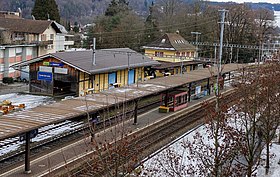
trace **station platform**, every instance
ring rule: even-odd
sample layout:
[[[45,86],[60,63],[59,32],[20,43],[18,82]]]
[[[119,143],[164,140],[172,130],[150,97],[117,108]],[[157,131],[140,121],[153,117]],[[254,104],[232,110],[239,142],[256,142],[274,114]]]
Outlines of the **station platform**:
[[[48,154],[42,156],[35,159],[31,159],[31,173],[28,174],[24,172],[24,162],[12,170],[4,173],[0,174],[0,177],[31,177],[35,176],[37,177],[44,176],[48,176],[48,174],[65,165],[77,160],[82,160],[86,156],[92,153],[91,137],[85,137],[85,138]],[[132,133],[139,131],[147,127],[152,126],[158,122],[173,116],[181,112],[186,111],[198,106],[203,102],[214,97],[213,91],[211,94],[196,100],[192,100],[188,103],[188,107],[187,107],[176,112],[163,113],[159,113],[158,108],[153,109],[145,113],[138,116],[137,125],[132,124],[134,123],[133,116],[131,119],[127,120],[120,124],[112,127],[101,130],[95,134],[95,138],[97,142],[103,142],[106,138],[107,142],[116,138],[114,133],[117,128],[124,126],[126,131]],[[221,92],[231,89],[231,87],[227,87]]]

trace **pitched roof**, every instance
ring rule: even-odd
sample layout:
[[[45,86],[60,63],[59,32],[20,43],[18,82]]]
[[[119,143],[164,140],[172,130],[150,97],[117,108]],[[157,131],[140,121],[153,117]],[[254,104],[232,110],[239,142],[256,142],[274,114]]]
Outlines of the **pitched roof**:
[[[60,32],[59,28],[56,25],[53,21],[41,20],[34,20],[26,19],[18,18],[20,19],[10,18],[0,18],[0,27],[3,28],[7,29],[14,32],[20,32],[27,33],[40,34],[44,32],[50,25],[58,32]]]
[[[156,61],[152,60],[145,56],[130,49],[126,48],[118,48],[114,49],[108,49],[96,50],[96,61],[94,66],[92,60],[93,55],[93,51],[91,50],[80,51],[62,52],[48,54],[28,61],[13,65],[12,67],[22,66],[30,64],[36,62],[40,61],[47,57],[53,57],[59,60],[64,63],[69,65],[79,70],[92,74],[98,73],[111,72],[123,69],[139,67],[158,65],[159,63]]]
[[[183,63],[182,62],[169,62],[159,61],[160,65],[154,66],[151,68],[156,69],[164,69],[168,68],[181,67],[182,65],[183,64],[185,66],[187,66],[195,64],[202,64],[207,62],[201,61],[183,61]]]
[[[162,37],[147,45],[142,48],[149,48],[164,49],[175,50],[179,51],[180,50],[194,50],[195,48],[196,47],[188,43],[183,37],[176,33],[167,33],[162,36]]]

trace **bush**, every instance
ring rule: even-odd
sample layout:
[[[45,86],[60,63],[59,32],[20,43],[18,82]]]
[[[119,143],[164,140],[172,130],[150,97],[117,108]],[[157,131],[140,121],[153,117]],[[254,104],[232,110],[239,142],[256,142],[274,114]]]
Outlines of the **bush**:
[[[3,79],[3,83],[11,84],[14,83],[14,79],[11,77],[4,77]]]

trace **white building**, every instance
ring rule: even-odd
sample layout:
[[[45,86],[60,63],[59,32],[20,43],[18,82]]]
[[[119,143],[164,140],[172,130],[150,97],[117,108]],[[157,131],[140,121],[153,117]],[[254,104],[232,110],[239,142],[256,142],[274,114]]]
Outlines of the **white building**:
[[[53,53],[67,49],[74,45],[74,41],[67,40],[72,36],[67,34],[67,32],[63,26],[53,21],[41,20],[34,20],[18,18],[3,18],[2,19],[0,15],[0,81],[5,77],[20,77],[20,71],[13,70],[10,66],[16,63],[24,61],[29,60],[36,57],[44,55],[48,53]]]

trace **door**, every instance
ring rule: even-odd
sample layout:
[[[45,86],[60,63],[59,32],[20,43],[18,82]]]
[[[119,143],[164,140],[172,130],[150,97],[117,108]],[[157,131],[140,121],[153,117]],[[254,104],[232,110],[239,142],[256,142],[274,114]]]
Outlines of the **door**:
[[[130,71],[129,69],[128,76],[128,85],[130,85],[134,83],[135,81],[135,71],[136,70],[132,69]]]
[[[108,85],[109,89],[114,88],[114,85],[112,85],[116,83],[116,75],[117,77],[116,72],[112,72],[114,73],[109,73],[108,78],[108,83],[109,87]]]

